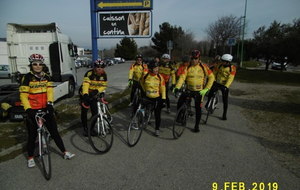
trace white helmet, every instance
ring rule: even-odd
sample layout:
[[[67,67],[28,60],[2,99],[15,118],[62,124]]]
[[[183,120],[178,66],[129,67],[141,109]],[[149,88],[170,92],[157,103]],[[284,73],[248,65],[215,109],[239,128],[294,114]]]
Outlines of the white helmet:
[[[233,58],[233,56],[229,54],[224,54],[223,56],[222,54],[221,60],[229,62],[231,62]]]
[[[164,59],[170,59],[170,55],[168,54],[163,54],[161,58]]]

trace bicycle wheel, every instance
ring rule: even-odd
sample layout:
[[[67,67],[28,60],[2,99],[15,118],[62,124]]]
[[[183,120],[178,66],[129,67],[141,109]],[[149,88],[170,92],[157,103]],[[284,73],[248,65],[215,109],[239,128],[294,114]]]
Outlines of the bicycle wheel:
[[[113,142],[113,131],[111,126],[108,120],[104,117],[103,117],[101,121],[101,117],[98,115],[92,116],[91,123],[88,128],[88,135],[89,141],[93,149],[98,153],[105,153],[109,151],[112,146]]]
[[[48,181],[51,177],[51,161],[49,147],[50,135],[47,131],[43,131],[41,135],[42,140],[41,153],[40,157],[42,164],[43,172],[44,176]]]
[[[143,113],[141,111],[137,111],[131,121],[128,128],[127,134],[127,138],[129,146],[132,147],[136,145],[140,139],[142,133],[143,125]]]
[[[180,107],[176,114],[173,124],[173,137],[176,139],[180,137],[183,133],[185,128],[186,128],[187,118],[187,109],[185,105],[184,105]]]

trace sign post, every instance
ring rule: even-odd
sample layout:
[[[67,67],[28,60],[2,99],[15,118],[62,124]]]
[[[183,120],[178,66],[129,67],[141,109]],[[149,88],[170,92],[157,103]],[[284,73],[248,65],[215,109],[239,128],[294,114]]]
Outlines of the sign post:
[[[171,51],[173,48],[173,41],[169,40],[168,42],[167,40],[167,49],[168,47],[170,58],[171,56]]]
[[[228,46],[230,46],[230,53],[232,56],[232,45],[233,47],[236,43],[236,39],[234,38],[229,38],[227,42]]]

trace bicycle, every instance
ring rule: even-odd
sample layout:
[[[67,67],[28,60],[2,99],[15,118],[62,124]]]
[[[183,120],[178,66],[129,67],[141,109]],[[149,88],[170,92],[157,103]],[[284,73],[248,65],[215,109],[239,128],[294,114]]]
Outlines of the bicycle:
[[[46,112],[42,110],[38,110],[36,114],[35,115],[35,120],[37,124],[38,128],[37,130],[38,136],[37,135],[38,141],[38,152],[39,160],[41,160],[42,164],[43,172],[45,179],[50,180],[51,176],[51,161],[49,148],[50,134],[46,128],[44,124],[45,121],[44,117],[47,113]]]
[[[213,114],[213,112],[217,109],[217,105],[219,101],[219,94],[218,90],[214,92],[213,95],[210,100],[207,104],[206,109],[207,113],[206,111],[206,118],[204,122],[204,124],[208,124],[207,123],[209,116],[209,115]]]
[[[140,101],[141,93],[140,87],[136,88],[133,96],[132,105],[132,109],[131,118],[134,114],[136,109],[137,108]]]
[[[135,113],[132,118],[127,131],[127,140],[130,147],[131,147],[135,146],[138,142],[140,140],[143,129],[145,129],[148,124],[150,121],[154,107],[155,107],[151,101],[146,99],[142,98]]]
[[[173,128],[172,130],[174,139],[176,139],[180,137],[183,133],[187,123],[187,118],[192,116],[191,106],[192,96],[189,91],[185,91],[184,94],[185,92],[187,96],[185,100],[179,109],[177,110],[175,118],[173,124]],[[175,96],[178,97],[177,93]]]
[[[111,125],[111,123],[113,119],[111,114],[103,97],[103,93],[98,93],[96,96],[98,113],[91,118],[91,122],[88,128],[88,136],[89,142],[94,150],[98,153],[105,153],[109,151],[112,146],[113,142],[113,131]]]

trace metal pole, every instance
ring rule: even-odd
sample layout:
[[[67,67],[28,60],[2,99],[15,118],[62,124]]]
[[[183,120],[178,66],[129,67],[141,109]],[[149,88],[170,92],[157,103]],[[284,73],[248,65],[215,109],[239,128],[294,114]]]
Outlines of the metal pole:
[[[246,16],[247,4],[247,0],[245,0],[245,4],[244,17],[244,21],[243,28],[242,37],[241,52],[241,58],[240,67],[242,67],[243,59],[243,55],[244,51],[243,53],[244,49],[244,36],[245,30],[246,20]]]
[[[97,24],[96,21],[97,13],[95,9],[95,0],[90,0],[90,6],[91,22],[91,32],[92,48],[92,60],[94,61],[98,59],[98,54],[97,37],[97,26],[96,28]]]

